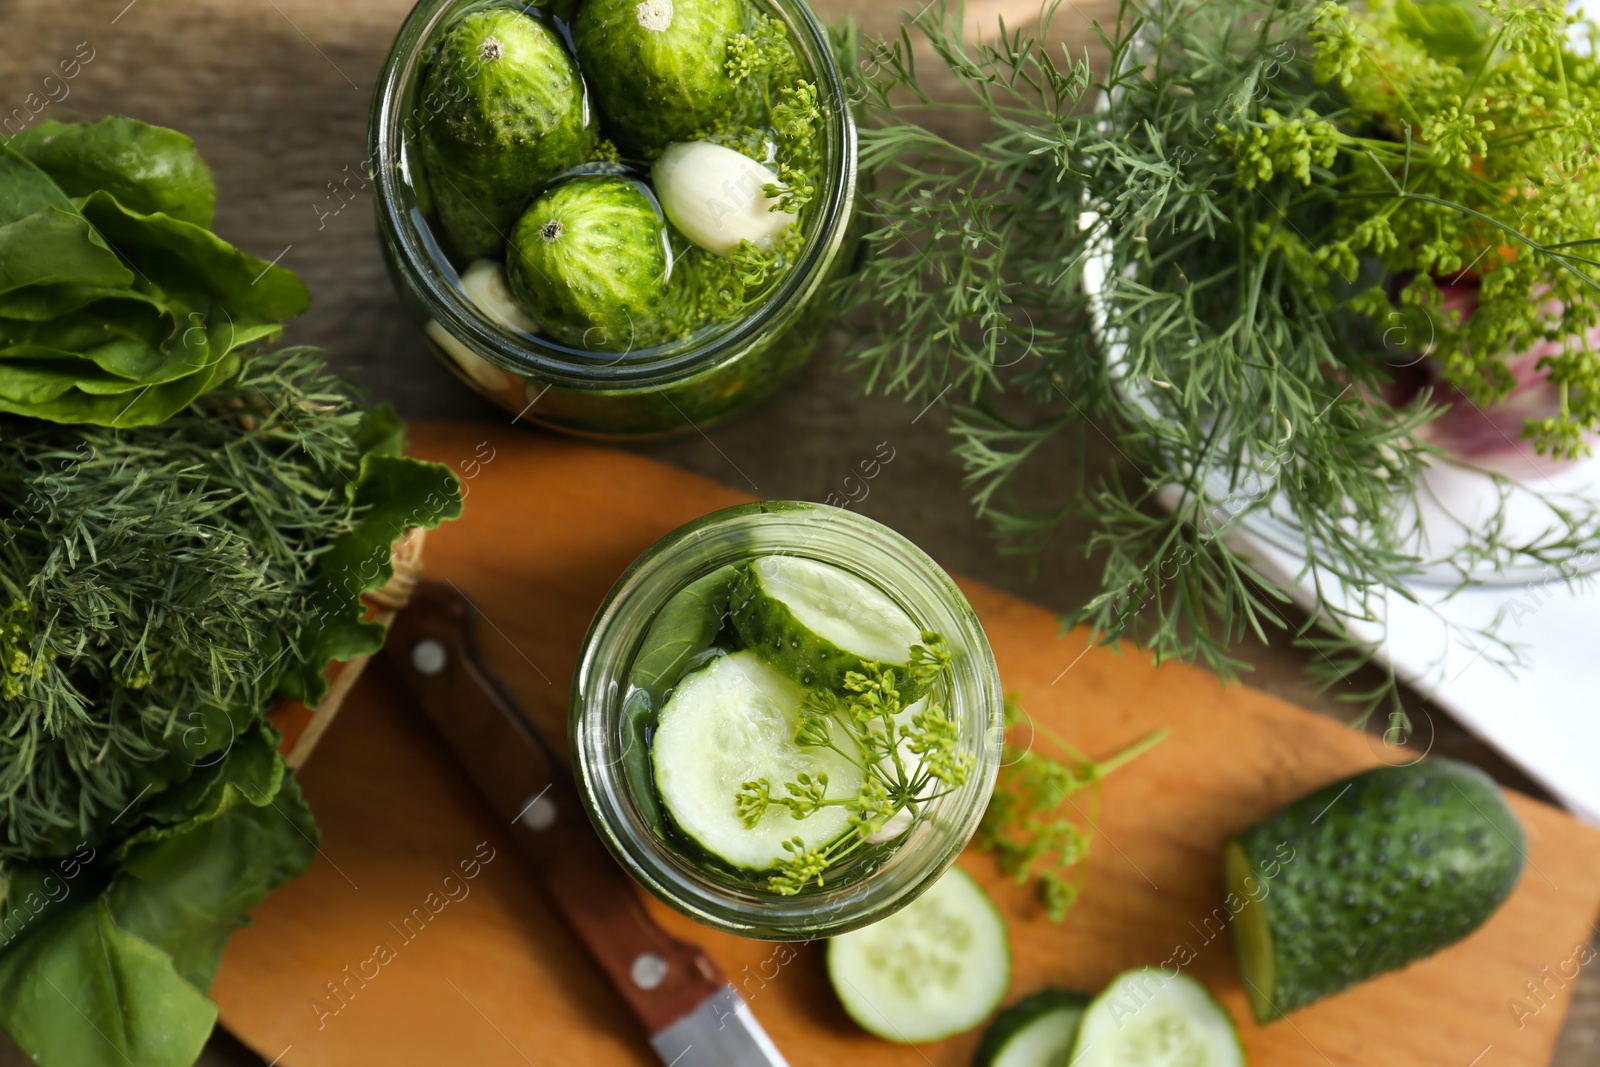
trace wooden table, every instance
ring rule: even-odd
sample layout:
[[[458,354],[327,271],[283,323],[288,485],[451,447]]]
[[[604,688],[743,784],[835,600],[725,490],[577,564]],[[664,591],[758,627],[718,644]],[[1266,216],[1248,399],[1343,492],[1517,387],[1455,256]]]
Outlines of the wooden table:
[[[180,128],[195,138],[221,186],[217,230],[232,241],[300,273],[315,295],[314,309],[290,329],[290,340],[331,348],[338,365],[409,417],[509,419],[459,386],[433,360],[399,312],[377,251],[369,191],[353,180],[365,158],[367,104],[381,63],[409,0],[0,0],[0,124],[121,113]],[[762,496],[822,499],[882,440],[890,439],[897,453],[858,509],[893,523],[955,570],[1059,610],[1080,602],[1095,589],[1095,570],[1081,562],[1082,528],[1068,524],[1033,576],[1026,561],[996,556],[985,525],[972,517],[939,409],[922,416],[896,399],[864,398],[822,358],[753,418],[643,449],[658,457]],[[1341,706],[1304,682],[1302,654],[1283,646],[1240,650],[1258,668],[1251,683],[1317,710],[1339,715]],[[1600,1062],[1600,981],[1590,972],[1582,981],[1555,1064],[1572,1067]],[[1436,733],[1434,751],[1477,761],[1505,782],[1536,794],[1538,790],[1434,708],[1413,697],[1412,715]],[[1076,53],[1093,44],[1092,19],[1114,20],[1113,0],[1080,0],[1063,5],[1053,36]],[[867,0],[815,0],[825,19],[852,12],[874,31],[894,26],[900,4]],[[1065,492],[1074,457],[1063,455],[1031,473],[1022,488],[1043,498]],[[1006,12],[1008,24],[1021,24],[1038,6],[1028,0],[970,0],[969,9]],[[71,82],[43,81],[73,54],[90,57]],[[219,1040],[211,1063],[256,1063]]]

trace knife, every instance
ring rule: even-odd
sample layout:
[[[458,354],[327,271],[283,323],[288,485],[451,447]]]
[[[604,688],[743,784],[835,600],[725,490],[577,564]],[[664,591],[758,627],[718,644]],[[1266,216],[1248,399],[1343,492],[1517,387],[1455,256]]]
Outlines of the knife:
[[[785,1060],[733,986],[701,949],[674,938],[654,922],[643,908],[635,886],[607,852],[589,822],[568,768],[553,746],[482,661],[476,641],[478,610],[454,585],[422,580],[391,626],[383,653],[452,749],[494,813],[509,829],[528,866],[541,878],[567,924],[590,951],[625,1004],[642,1023],[657,1054],[668,1067],[788,1067]]]

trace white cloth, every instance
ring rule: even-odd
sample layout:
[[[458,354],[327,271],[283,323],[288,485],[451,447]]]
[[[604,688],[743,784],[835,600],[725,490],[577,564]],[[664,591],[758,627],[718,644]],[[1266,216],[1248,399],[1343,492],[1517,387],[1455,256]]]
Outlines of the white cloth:
[[[1576,587],[1559,581],[1467,589],[1441,603],[1443,590],[1413,589],[1433,610],[1391,594],[1387,600],[1387,637],[1381,651],[1398,673],[1549,790],[1578,817],[1600,826],[1600,583],[1586,582]],[[1253,560],[1265,576],[1286,584],[1301,571],[1302,560],[1240,527],[1228,535],[1231,547]],[[1501,650],[1487,647],[1475,634],[1501,616],[1500,635],[1518,646],[1523,663],[1507,671],[1495,661]],[[1417,721],[1411,743],[1424,748],[1432,742],[1431,723]],[[1308,584],[1302,582],[1295,597],[1304,609],[1312,604]],[[1355,636],[1376,641],[1380,628],[1355,626]]]

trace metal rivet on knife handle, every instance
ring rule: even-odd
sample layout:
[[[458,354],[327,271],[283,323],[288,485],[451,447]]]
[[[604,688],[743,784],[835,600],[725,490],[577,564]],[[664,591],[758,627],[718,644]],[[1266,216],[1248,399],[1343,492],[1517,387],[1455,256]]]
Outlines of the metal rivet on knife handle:
[[[528,828],[535,831],[545,831],[555,824],[557,814],[556,804],[542,793],[528,800],[519,817],[520,821]]]
[[[437,674],[444,669],[448,658],[447,650],[440,642],[430,639],[423,639],[412,648],[411,663],[414,669],[420,673],[429,676]]]
[[[630,969],[630,977],[634,984],[642,989],[648,990],[658,988],[664,981],[668,972],[668,965],[661,957],[651,953],[642,953],[633,959]]]

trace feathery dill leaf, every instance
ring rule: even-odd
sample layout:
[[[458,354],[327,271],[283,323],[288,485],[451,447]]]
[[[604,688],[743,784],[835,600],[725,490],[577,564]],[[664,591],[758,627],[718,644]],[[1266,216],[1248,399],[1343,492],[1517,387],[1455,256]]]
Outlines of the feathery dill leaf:
[[[1420,250],[1431,226],[1465,263],[1483,247],[1521,273],[1499,270],[1483,301],[1524,309],[1521,321],[1493,312],[1469,323],[1440,364],[1474,396],[1490,400],[1505,383],[1484,371],[1500,344],[1581,328],[1598,313],[1580,294],[1596,282],[1583,239],[1600,228],[1600,197],[1573,215],[1583,178],[1535,176],[1559,193],[1542,209],[1568,212],[1566,230],[1539,213],[1496,217],[1488,203],[1515,178],[1473,179],[1479,134],[1514,160],[1571,158],[1594,114],[1594,90],[1542,147],[1526,147],[1542,130],[1471,122],[1487,85],[1514,87],[1566,76],[1569,89],[1592,85],[1589,63],[1552,59],[1549,23],[1490,4],[1483,54],[1450,69],[1492,68],[1477,86],[1444,77],[1414,135],[1351,115],[1361,104],[1339,80],[1345,70],[1378,96],[1366,44],[1336,30],[1333,4],[1255,0],[1124,0],[1097,70],[1025,28],[969,43],[958,6],[933,5],[862,60],[862,162],[877,178],[868,206],[867,259],[845,302],[875,319],[845,358],[867,388],[956,404],[952,428],[977,506],[1019,552],[1038,548],[1070,513],[1093,520],[1087,552],[1103,559],[1100,593],[1065,621],[1090,625],[1106,643],[1131,638],[1163,657],[1200,661],[1228,677],[1244,665],[1229,651],[1240,639],[1291,629],[1338,678],[1374,651],[1347,636],[1351,624],[1382,624],[1384,601],[1429,567],[1455,573],[1464,586],[1487,571],[1565,561],[1596,546],[1600,525],[1586,501],[1546,495],[1549,529],[1527,537],[1493,521],[1459,531],[1461,544],[1440,556],[1417,536],[1422,500],[1413,487],[1427,465],[1449,461],[1423,432],[1440,411],[1430,393],[1391,403],[1396,365],[1418,355],[1393,349],[1392,314],[1430,306],[1427,281],[1397,305],[1382,288],[1383,272],[1399,270],[1393,226],[1418,275],[1455,262]],[[1308,559],[1322,636],[1287,621],[1288,586],[1267,579],[1221,538],[1244,517],[1266,513]],[[1024,464],[1059,463],[1104,440],[1122,461],[1103,470],[1081,469],[1060,499],[1019,499],[1011,478]],[[1531,425],[1530,435],[1559,453],[1595,424],[1588,383],[1600,363],[1572,339],[1565,425]],[[971,111],[987,121],[981,145],[959,144],[915,121],[922,107]],[[963,95],[956,103],[930,96],[912,60],[914,38],[942,59]],[[1566,303],[1558,322],[1531,325],[1526,311],[1544,284]],[[1360,702],[1400,707],[1393,678]],[[1323,595],[1334,576],[1348,596]]]
[[[1079,894],[1098,815],[1100,784],[1106,776],[1163,742],[1169,731],[1155,731],[1102,762],[1093,761],[1060,738],[1036,726],[1014,698],[1007,697],[1005,712],[1008,733],[999,780],[973,841],[978,848],[993,853],[1002,872],[1022,884],[1033,883],[1049,920],[1061,923]],[[1059,755],[1047,755],[1037,747],[1042,736]],[[1082,806],[1072,797],[1086,789],[1090,791]]]
[[[4,419],[7,447],[0,455],[0,500],[7,508],[0,543],[0,859],[59,855],[106,840],[128,812],[219,757],[264,709],[320,624],[314,607],[320,555],[359,518],[350,491],[369,443],[363,440],[364,409],[311,350],[289,349],[255,358],[236,379],[160,425],[121,430]]]

